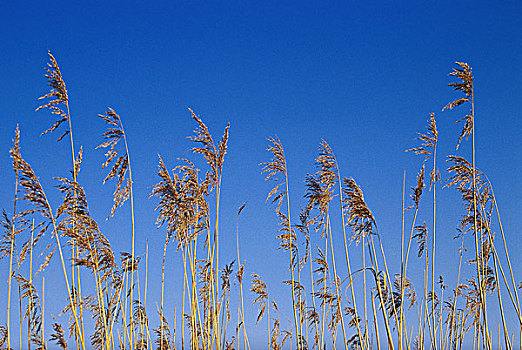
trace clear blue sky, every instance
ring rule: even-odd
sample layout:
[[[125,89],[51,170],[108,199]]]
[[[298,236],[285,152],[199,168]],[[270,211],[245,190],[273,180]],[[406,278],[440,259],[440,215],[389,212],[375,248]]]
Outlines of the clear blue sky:
[[[276,249],[277,221],[272,207],[264,202],[271,185],[264,182],[258,165],[271,157],[265,150],[268,136],[278,135],[284,145],[289,165],[291,199],[295,215],[304,202],[304,177],[311,172],[320,141],[325,138],[336,152],[344,176],[353,176],[364,190],[366,200],[376,216],[392,266],[397,271],[400,247],[400,220],[403,170],[407,171],[407,186],[413,186],[421,159],[403,151],[415,145],[415,132],[424,130],[428,112],[436,112],[440,134],[440,170],[446,169],[442,156],[454,153],[460,127],[453,123],[460,114],[440,111],[445,104],[457,96],[447,85],[454,60],[467,61],[473,68],[476,90],[477,165],[492,178],[516,267],[522,264],[519,217],[522,211],[521,158],[522,35],[521,2],[379,1],[312,2],[188,1],[104,1],[66,2],[52,1],[26,3],[4,2],[0,23],[2,50],[0,57],[1,124],[0,131],[0,205],[10,211],[14,179],[8,153],[16,124],[20,124],[22,152],[41,178],[56,205],[59,199],[52,176],[65,176],[71,164],[67,142],[55,143],[57,135],[38,136],[52,123],[48,112],[35,112],[38,97],[48,91],[43,69],[47,61],[47,49],[52,51],[59,63],[68,88],[76,147],[83,145],[85,158],[80,180],[86,189],[92,210],[116,250],[129,250],[128,205],[120,209],[115,220],[103,221],[111,207],[112,184],[101,186],[104,175],[100,168],[104,152],[94,150],[105,127],[97,115],[112,106],[122,117],[128,136],[135,182],[138,237],[137,250],[142,255],[149,240],[151,301],[158,298],[159,272],[164,231],[155,229],[155,199],[147,199],[156,179],[157,154],[161,154],[170,168],[177,164],[176,157],[190,157],[188,137],[195,126],[186,107],[192,108],[207,124],[218,139],[227,123],[231,122],[229,147],[223,178],[222,207],[223,262],[235,259],[235,214],[243,202],[248,202],[241,218],[241,255],[247,260],[246,273],[254,271],[266,277],[270,289],[283,305],[288,299],[288,290],[279,282],[286,278],[287,256]],[[457,262],[455,228],[462,210],[455,190],[440,191],[439,218],[440,271],[451,282]],[[56,287],[56,298],[50,298],[45,309],[57,316],[64,297],[57,263],[49,268],[46,295],[50,297]],[[179,274],[173,266],[166,280],[172,287],[168,302],[173,309],[182,290],[172,285]],[[253,326],[249,330],[255,342],[266,333],[264,328],[256,331]],[[426,210],[421,210],[421,220],[429,220],[429,200],[425,200]],[[180,257],[170,251],[171,266],[180,263]],[[1,276],[6,279],[6,260],[0,262]],[[469,155],[469,147],[465,144],[458,154]],[[1,288],[0,301],[5,299],[7,288]],[[151,313],[157,308],[153,302],[148,306]]]

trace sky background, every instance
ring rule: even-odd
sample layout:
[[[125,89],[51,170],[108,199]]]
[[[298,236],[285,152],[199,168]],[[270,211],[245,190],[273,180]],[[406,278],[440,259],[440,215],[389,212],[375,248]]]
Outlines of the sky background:
[[[230,138],[223,176],[221,224],[222,263],[235,260],[236,212],[244,202],[248,203],[240,218],[241,259],[246,259],[246,275],[256,271],[266,279],[271,295],[283,305],[281,319],[286,322],[290,293],[281,281],[287,278],[287,255],[277,249],[277,221],[273,206],[264,201],[272,185],[265,182],[259,164],[269,160],[267,137],[278,135],[287,155],[292,210],[296,219],[299,208],[305,204],[303,179],[314,170],[314,160],[322,138],[335,150],[343,176],[356,178],[376,218],[392,270],[399,271],[402,183],[404,170],[408,187],[413,186],[422,159],[403,151],[416,145],[416,132],[424,130],[429,112],[436,112],[440,142],[438,163],[441,171],[445,171],[444,156],[454,153],[461,126],[454,123],[465,111],[441,112],[442,107],[459,95],[447,86],[455,60],[468,62],[472,66],[475,80],[477,164],[489,177],[495,188],[514,266],[522,264],[519,217],[522,211],[520,108],[522,75],[521,28],[522,3],[514,1],[493,2],[473,1],[347,1],[343,2],[207,1],[89,1],[81,2],[3,2],[0,26],[3,47],[0,57],[1,124],[0,129],[0,206],[11,211],[14,179],[8,152],[16,125],[20,126],[22,153],[38,174],[56,208],[60,199],[53,176],[66,176],[71,165],[68,140],[56,144],[57,134],[39,136],[54,120],[47,111],[35,112],[38,97],[49,91],[43,75],[49,49],[57,58],[69,92],[75,147],[84,147],[84,161],[79,180],[86,190],[91,210],[116,251],[130,251],[129,204],[118,210],[115,218],[105,222],[112,203],[113,182],[102,186],[103,151],[93,149],[100,143],[104,125],[97,115],[112,106],[121,116],[127,133],[131,157],[136,205],[137,253],[143,256],[149,243],[149,313],[153,315],[159,295],[161,258],[165,229],[155,227],[157,201],[149,198],[160,153],[170,169],[179,163],[176,158],[199,159],[190,153],[191,142],[186,139],[196,126],[186,108],[191,107],[205,122],[217,140],[230,121]],[[456,190],[438,188],[438,271],[452,284],[456,277],[458,242],[453,239],[462,209]],[[58,259],[46,271],[46,311],[66,323],[58,315],[66,297]],[[179,310],[181,258],[170,245],[167,260],[167,308]],[[264,344],[265,326],[255,327],[249,319],[249,335],[253,344]],[[419,221],[431,222],[429,195],[422,200]],[[255,317],[256,307],[249,305],[254,298],[249,294],[245,301],[249,318]],[[1,279],[7,279],[7,259],[0,261]],[[420,261],[411,265],[412,278],[421,273]],[[457,153],[469,157],[469,143],[465,143]],[[353,243],[350,249],[356,261],[360,250]],[[0,300],[6,299],[7,287],[0,288]],[[411,224],[411,213],[406,214],[406,225]],[[0,323],[6,323],[2,312]]]

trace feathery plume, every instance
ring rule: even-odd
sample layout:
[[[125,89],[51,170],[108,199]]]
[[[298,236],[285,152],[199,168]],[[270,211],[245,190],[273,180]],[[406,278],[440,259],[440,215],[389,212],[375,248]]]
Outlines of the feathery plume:
[[[129,157],[125,135],[122,122],[120,117],[112,108],[108,108],[105,114],[99,114],[107,126],[107,130],[102,135],[105,141],[96,147],[96,149],[103,148],[109,148],[105,154],[106,160],[102,165],[103,170],[116,158],[111,169],[103,181],[104,185],[109,180],[115,177],[117,178],[116,188],[113,194],[113,199],[114,203],[111,209],[108,219],[113,216],[117,208],[122,206],[129,197],[131,188],[131,182],[129,174]],[[124,148],[120,150],[115,148],[123,138],[124,144]],[[121,151],[122,155],[119,155]]]
[[[41,135],[55,131],[63,122],[69,122],[68,105],[68,96],[66,86],[57,62],[55,58],[50,51],[47,51],[51,62],[47,63],[45,78],[46,77],[51,88],[50,92],[38,98],[38,100],[43,100],[48,99],[47,103],[41,105],[35,110],[37,111],[41,109],[49,109],[53,115],[57,115],[58,118],[53,125],[43,132]],[[62,140],[67,135],[72,131],[68,127],[59,138],[58,141]]]
[[[450,110],[465,103],[473,103],[473,82],[472,69],[467,63],[461,62],[454,62],[460,67],[455,69],[448,75],[458,78],[461,82],[451,83],[447,85],[455,88],[453,90],[464,92],[465,97],[456,99],[445,106],[442,110],[450,109]],[[474,117],[472,107],[471,105],[468,113],[463,117],[455,122],[458,123],[464,120],[464,125],[457,144],[457,149],[458,149],[464,136],[467,140],[473,129]]]

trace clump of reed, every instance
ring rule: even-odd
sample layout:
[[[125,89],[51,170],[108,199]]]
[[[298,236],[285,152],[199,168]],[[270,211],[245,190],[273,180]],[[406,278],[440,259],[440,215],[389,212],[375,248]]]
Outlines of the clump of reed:
[[[59,141],[68,140],[71,153],[71,172],[55,178],[62,200],[56,204],[51,202],[35,171],[21,153],[20,131],[17,126],[10,152],[14,174],[13,207],[2,212],[3,234],[0,241],[0,257],[9,259],[6,326],[0,326],[0,349],[22,348],[47,350],[52,342],[61,348],[91,349],[251,349],[265,346],[250,344],[248,332],[266,332],[266,347],[272,349],[295,348],[299,350],[335,348],[354,349],[492,349],[496,341],[499,348],[512,349],[520,346],[522,326],[518,289],[492,183],[476,165],[474,87],[471,66],[458,61],[450,75],[456,79],[450,86],[463,95],[446,105],[443,110],[467,107],[456,148],[471,137],[471,161],[460,155],[447,155],[448,170],[441,173],[438,166],[437,149],[439,134],[434,113],[429,114],[426,132],[418,134],[419,145],[407,150],[420,156],[420,168],[407,205],[405,174],[403,184],[400,266],[397,272],[391,271],[375,217],[356,179],[342,176],[338,160],[329,144],[324,140],[320,143],[314,171],[305,177],[304,207],[296,214],[291,204],[288,168],[283,142],[277,137],[268,138],[269,161],[260,164],[267,180],[275,183],[266,198],[273,203],[279,223],[276,236],[282,253],[288,255],[288,275],[283,281],[290,293],[282,303],[291,303],[291,315],[282,315],[268,284],[241,259],[239,245],[239,222],[245,203],[237,210],[237,261],[220,262],[220,210],[222,177],[229,136],[229,124],[225,127],[223,136],[216,142],[202,119],[189,109],[195,124],[192,153],[203,158],[206,165],[202,170],[190,159],[182,159],[170,170],[158,155],[157,182],[149,195],[156,201],[157,225],[165,230],[161,272],[161,295],[155,317],[147,308],[148,256],[145,252],[145,281],[140,281],[141,260],[135,249],[135,218],[131,157],[121,116],[110,107],[100,116],[106,126],[99,148],[107,150],[102,169],[109,169],[103,182],[115,181],[110,219],[129,201],[130,232],[131,252],[115,253],[101,227],[91,215],[85,191],[79,180],[83,154],[82,146],[76,153],[66,85],[55,57],[50,53],[46,76],[51,91],[39,98],[44,103],[36,109],[50,111],[54,123],[41,134],[60,132]],[[461,195],[464,211],[457,228],[460,244],[456,285],[448,286],[442,276],[437,276],[437,194],[444,187],[452,187]],[[53,333],[45,335],[45,270],[55,257],[59,258],[67,295],[62,312],[69,317],[67,324],[51,321]],[[182,290],[181,306],[169,321],[165,311],[165,298],[167,253],[171,245],[182,261],[182,281],[172,284]],[[408,274],[415,262],[423,271],[421,288],[417,290]],[[245,290],[250,290],[258,315],[245,305]],[[465,261],[467,241],[471,241],[475,251],[472,258]],[[427,206],[432,215],[421,222],[420,206]],[[247,330],[248,319],[260,324],[265,316],[264,324]],[[474,273],[463,276],[464,264],[472,265]],[[423,203],[427,185],[432,203]],[[81,285],[87,279],[92,279],[91,289]],[[342,256],[335,256],[339,244],[344,248]],[[18,308],[16,321],[11,317],[14,306]],[[18,304],[12,295],[18,291]],[[151,325],[151,319],[157,319],[159,324]],[[37,246],[41,256],[34,257]],[[492,319],[499,319],[495,328]]]

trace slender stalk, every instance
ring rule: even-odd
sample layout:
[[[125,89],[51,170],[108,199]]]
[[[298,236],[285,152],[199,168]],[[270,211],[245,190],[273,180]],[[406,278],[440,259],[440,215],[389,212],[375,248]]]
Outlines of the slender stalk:
[[[11,286],[13,271],[13,255],[14,251],[16,218],[16,209],[18,189],[19,176],[18,175],[18,170],[15,170],[15,184],[13,206],[13,213],[11,225],[10,250],[9,256],[10,256],[9,268],[8,285],[7,313],[6,319],[7,329],[7,348],[9,349],[11,348],[10,341],[10,316],[11,294]]]
[[[444,288],[441,284],[441,300],[439,304],[440,306],[439,321],[438,325],[439,329],[439,346],[442,350],[443,349],[442,345],[443,337],[443,330],[442,317],[443,313],[444,297]]]
[[[491,342],[489,336],[486,308],[485,293],[482,284],[483,257],[479,255],[478,228],[477,223],[477,198],[476,161],[475,132],[475,124],[474,101],[474,93],[472,88],[471,91],[471,104],[472,126],[472,165],[473,187],[474,230],[478,277],[478,281],[481,301],[482,312],[485,331],[486,348],[491,350]],[[481,250],[480,255],[482,255]]]
[[[348,277],[351,282],[353,277],[351,269],[350,261],[348,251],[347,237],[346,230],[345,216],[343,210],[343,197],[342,184],[340,171],[336,160],[335,163],[336,168],[337,172],[337,176],[339,189],[339,196],[341,211],[341,218],[344,244],[345,258],[347,266],[348,272]],[[360,342],[361,349],[365,348],[363,345],[363,336],[361,330],[357,309],[357,305],[355,295],[353,283],[350,283],[350,288],[352,300],[352,304],[354,309],[354,315],[356,327]],[[313,296],[313,290],[312,293]],[[366,321],[366,315],[365,318]]]
[[[435,268],[436,246],[436,187],[437,177],[436,173],[437,145],[436,141],[433,148],[433,166],[430,178],[431,178],[430,183],[432,187],[433,202],[432,206],[433,210],[432,215],[432,293],[434,293],[435,283]],[[432,302],[432,307],[433,325],[435,325],[434,310]],[[432,338],[432,340],[436,350],[435,332]],[[433,326],[433,331],[435,328]]]
[[[362,255],[363,283],[363,293],[364,317],[365,337],[364,335],[365,340],[368,344],[366,345],[369,345],[368,334],[368,327],[367,306],[367,289],[366,270],[367,266],[366,264],[366,260],[365,245],[368,244],[364,241],[366,240],[364,236],[362,238]],[[383,306],[383,304],[380,305]]]
[[[81,294],[81,290],[80,277],[79,266],[77,266],[77,277],[76,279],[74,265],[75,258],[78,259],[78,251],[76,245],[75,238],[72,241],[72,249],[71,272],[71,276],[73,288],[77,289],[79,300],[76,300],[76,293],[73,294],[72,308],[76,308],[77,303],[79,305],[80,333],[81,334],[80,339],[83,343],[84,335],[83,318],[83,314]],[[72,123],[70,115],[70,111],[68,99],[64,101],[67,112],[67,118],[69,126],[70,146],[71,150],[72,168],[73,179],[76,184],[77,181],[77,169],[76,165],[74,145]],[[73,233],[76,229],[76,220],[73,220]],[[76,189],[75,191],[75,197],[77,196]],[[85,348],[84,343],[81,347]]]
[[[45,277],[42,277],[42,299],[41,303],[42,307],[41,322],[41,333],[42,341],[44,345],[44,349],[46,349],[45,341],[45,337],[44,332],[45,326],[44,322],[45,318]]]
[[[342,308],[340,292],[339,290],[340,288],[338,281],[336,270],[336,267],[334,251],[333,240],[331,231],[331,227],[329,215],[327,211],[327,222],[329,233],[330,243],[332,254],[331,252],[332,258],[332,262],[334,278],[335,292],[336,290],[337,307],[340,314],[341,324],[343,335],[343,339],[347,339],[344,321],[342,314]],[[348,346],[346,341],[343,341],[346,350],[348,350]]]
[[[376,234],[380,249],[384,265],[385,271],[385,276],[387,279],[388,284],[390,287],[393,285],[391,281],[386,258],[383,246],[378,232],[377,230]],[[395,297],[393,293],[389,293],[391,294],[391,298],[393,314],[395,321],[395,322],[398,326],[399,323],[398,316],[398,312],[396,308]],[[373,236],[371,239],[371,246],[373,250],[375,258],[377,255],[375,252],[375,247],[373,241]],[[379,271],[378,264],[376,258],[375,259],[375,265],[377,269],[377,271]]]
[[[38,178],[36,178],[37,185],[42,189],[42,193],[45,206],[49,214],[50,219],[53,227],[53,231],[56,241],[61,261],[62,269],[68,292],[68,296],[71,303],[74,303],[74,299],[71,293],[71,290],[67,273],[59,236],[60,234],[57,229],[56,220],[46,195],[45,194]],[[73,315],[76,329],[79,335],[79,340],[81,347],[85,350],[85,344],[79,321],[78,315],[75,307],[72,307]]]
[[[147,240],[146,249],[145,269],[145,279],[144,296],[144,300],[143,305],[145,311],[146,309],[147,302],[148,282],[148,242]],[[148,325],[148,323],[146,328],[147,336],[147,344],[151,344],[150,338],[150,334],[149,330]]]
[[[319,343],[318,334],[318,330],[317,319],[315,314],[317,309],[316,308],[315,296],[314,287],[313,268],[312,263],[312,259],[311,248],[308,253],[309,254],[310,264],[309,262],[310,270],[311,291],[312,300],[312,304],[314,315],[313,316],[315,334],[314,337],[314,344],[317,344],[319,347],[318,341]],[[270,326],[269,328],[269,334],[270,332]],[[270,350],[270,345],[269,348]]]
[[[134,209],[133,186],[131,163],[126,136],[123,125],[120,119],[120,124],[123,135],[124,145],[125,143],[125,149],[127,156],[128,164],[129,184],[130,182],[129,191],[129,195],[131,210],[131,229],[132,233],[131,244],[131,255],[132,263],[131,267],[130,294],[131,312],[129,313],[130,319],[130,324],[133,324],[132,305],[133,300],[134,282],[135,253],[135,220]],[[131,349],[134,343],[133,344],[134,334],[133,327],[131,327],[130,338]]]
[[[320,343],[321,349],[324,349],[325,345],[324,339],[325,327],[325,321],[327,312],[326,309],[326,305],[327,303],[325,299],[323,299],[322,304],[322,323],[321,334]],[[326,237],[325,238],[325,251],[324,255],[326,263],[328,260],[328,230],[325,230]],[[324,278],[323,286],[324,292],[325,294],[327,291],[327,273],[328,273],[327,269],[325,269],[323,278]]]
[[[404,280],[407,270],[410,249],[416,222],[418,211],[418,206],[416,206],[409,237],[408,245],[407,248],[404,263],[403,270],[401,274],[401,282],[400,291],[401,295],[400,314],[399,318],[400,326],[399,334],[402,334],[402,329],[405,323],[404,316],[404,294],[405,290],[404,285]],[[399,336],[400,349],[402,346],[401,342],[402,336]]]
[[[380,344],[379,333],[377,317],[377,313],[375,308],[375,304],[373,291],[370,292],[370,297],[372,302],[372,306],[375,330],[376,334],[377,349],[380,350],[381,348]]]
[[[21,289],[19,281],[18,283],[18,289],[19,307],[19,350],[22,350],[22,305],[21,300],[22,302]]]
[[[287,213],[288,230],[290,243],[290,250],[289,248],[290,256],[290,263],[291,279],[292,299],[294,318],[294,325],[296,333],[297,346],[297,350],[301,350],[301,336],[299,332],[298,321],[297,322],[298,317],[296,307],[295,293],[294,276],[294,268],[293,245],[293,241],[292,243],[293,236],[291,224],[290,209],[289,190],[288,179],[288,175],[286,165],[286,159],[285,162],[285,166],[284,170],[286,191]],[[300,315],[298,319],[301,319]]]
[[[240,311],[242,324],[243,332],[244,345],[245,349],[250,349],[250,347],[246,330],[246,327],[244,319],[244,303],[242,283],[243,273],[244,264],[241,264],[240,256],[239,251],[239,216],[241,212],[244,207],[244,204],[239,211],[236,218],[236,245],[237,259],[240,271],[238,274],[241,274],[239,282],[240,300]]]
[[[126,346],[127,341],[129,342],[130,348],[129,350],[133,350],[132,344],[131,340],[129,327],[127,327],[128,304],[128,283],[129,280],[127,268],[125,268],[124,277],[125,281],[124,285],[125,295],[123,296],[124,304],[125,305],[122,309],[122,321],[121,319],[122,324],[123,342]],[[131,261],[131,264],[134,264],[134,261]],[[132,306],[130,312],[132,315]],[[131,326],[132,326],[132,322],[129,322]],[[120,293],[119,298],[122,297]],[[129,288],[133,288],[131,285]],[[120,303],[121,305],[121,300]]]
[[[505,346],[506,346],[506,350],[510,350],[509,337],[508,331],[507,329],[502,300],[499,283],[497,281],[497,285],[496,287],[501,318],[503,327]],[[495,277],[498,281],[498,276],[497,261],[494,257],[494,267]],[[500,345],[500,322],[499,324],[499,347]],[[490,244],[492,245],[493,243],[491,237],[490,240]]]
[[[520,304],[516,285],[513,273],[513,271],[509,255],[507,248],[507,245],[503,228],[502,223],[499,212],[497,201],[495,195],[493,191],[493,187],[491,183],[488,178],[489,188],[490,188],[496,212],[500,230],[503,242],[504,249],[505,251],[512,283],[514,292],[516,299],[516,304],[515,308],[519,316],[520,322],[522,326],[522,320],[520,308]],[[502,269],[500,265],[498,266]]]
[[[404,244],[405,222],[405,191],[406,171],[403,171],[403,181],[402,194],[401,217],[401,300],[402,302],[404,296],[403,293],[403,278],[405,274],[404,253]],[[401,338],[402,332],[402,323],[403,307],[403,303],[401,302],[401,313],[400,315],[401,325],[398,332],[399,336],[398,342],[399,346],[399,349],[402,349],[402,342]],[[411,241],[411,234],[410,236],[410,243]],[[408,249],[409,251],[409,246]]]
[[[32,285],[33,274],[32,270],[33,264],[33,257],[34,235],[34,219],[33,221],[33,226],[31,232],[31,237],[30,254],[29,275],[29,281]],[[31,350],[31,326],[29,318],[28,320],[28,329],[27,327],[28,335],[28,350]],[[29,296],[28,311],[28,315],[32,315],[32,307],[33,303],[32,298],[32,293],[30,293]]]
[[[458,294],[456,289],[454,296],[453,302],[451,307],[451,311],[450,322],[448,322],[446,331],[446,335],[443,339],[448,339],[451,337],[451,333],[447,333],[450,332],[454,323],[455,314],[457,302]],[[464,245],[464,240],[462,236],[461,242],[461,246],[459,250],[460,255],[459,260],[459,264],[457,276],[457,280],[456,282],[457,288],[459,288],[461,273]]]
[[[378,279],[379,276],[375,275],[376,283],[382,311],[383,317],[385,323],[388,340],[388,347],[393,350],[394,349],[390,327],[386,313],[385,303],[382,289],[381,284]],[[376,274],[379,270],[377,261],[373,239],[373,236],[370,236],[370,239],[368,247],[370,259],[371,263]],[[373,250],[373,255],[371,254]],[[395,315],[397,313],[394,311]],[[382,245],[381,248],[382,250]],[[394,305],[393,301],[392,302]]]
[[[193,255],[191,252],[190,245],[187,245],[187,255],[190,262],[192,286],[191,287],[192,298],[191,311],[191,317],[193,321],[193,337],[195,341],[191,346],[198,348],[199,344],[199,338],[197,337],[196,326],[197,321],[202,332],[204,329],[203,324],[201,318],[201,313],[199,307],[199,303],[197,289],[197,261],[196,257],[197,237],[193,239]],[[206,340],[202,338],[203,349],[206,349],[208,345]]]
[[[162,261],[162,265],[161,286],[160,309],[160,321],[161,319],[160,328],[160,349],[163,349],[163,344],[164,324],[163,320],[164,316],[163,314],[164,298],[164,284],[165,270],[166,252],[169,239],[168,234],[167,235],[165,241],[163,252]]]
[[[220,307],[219,302],[216,306],[216,296],[218,288],[217,285],[219,278],[219,217],[220,201],[221,179],[221,171],[218,178],[218,183],[216,187],[216,211],[214,231],[214,238],[216,250],[215,262],[215,277],[212,281],[213,287],[213,294],[212,292],[214,306],[213,309],[213,332],[216,334],[213,338],[213,343],[215,338],[216,340],[217,350],[221,349],[220,348],[219,336],[220,332],[219,327],[220,327],[219,320]],[[243,331],[246,333],[246,330]]]
[[[184,313],[185,306],[185,302],[186,290],[188,290],[189,286],[188,287],[187,266],[187,262],[186,253],[184,247],[182,247],[183,271],[183,285],[182,300],[181,321],[181,346],[182,350],[184,350],[184,319],[185,311]]]
[[[270,350],[270,342],[271,339],[270,334],[270,300],[267,296],[267,317],[268,321],[267,332],[267,339],[268,341],[267,350]]]

